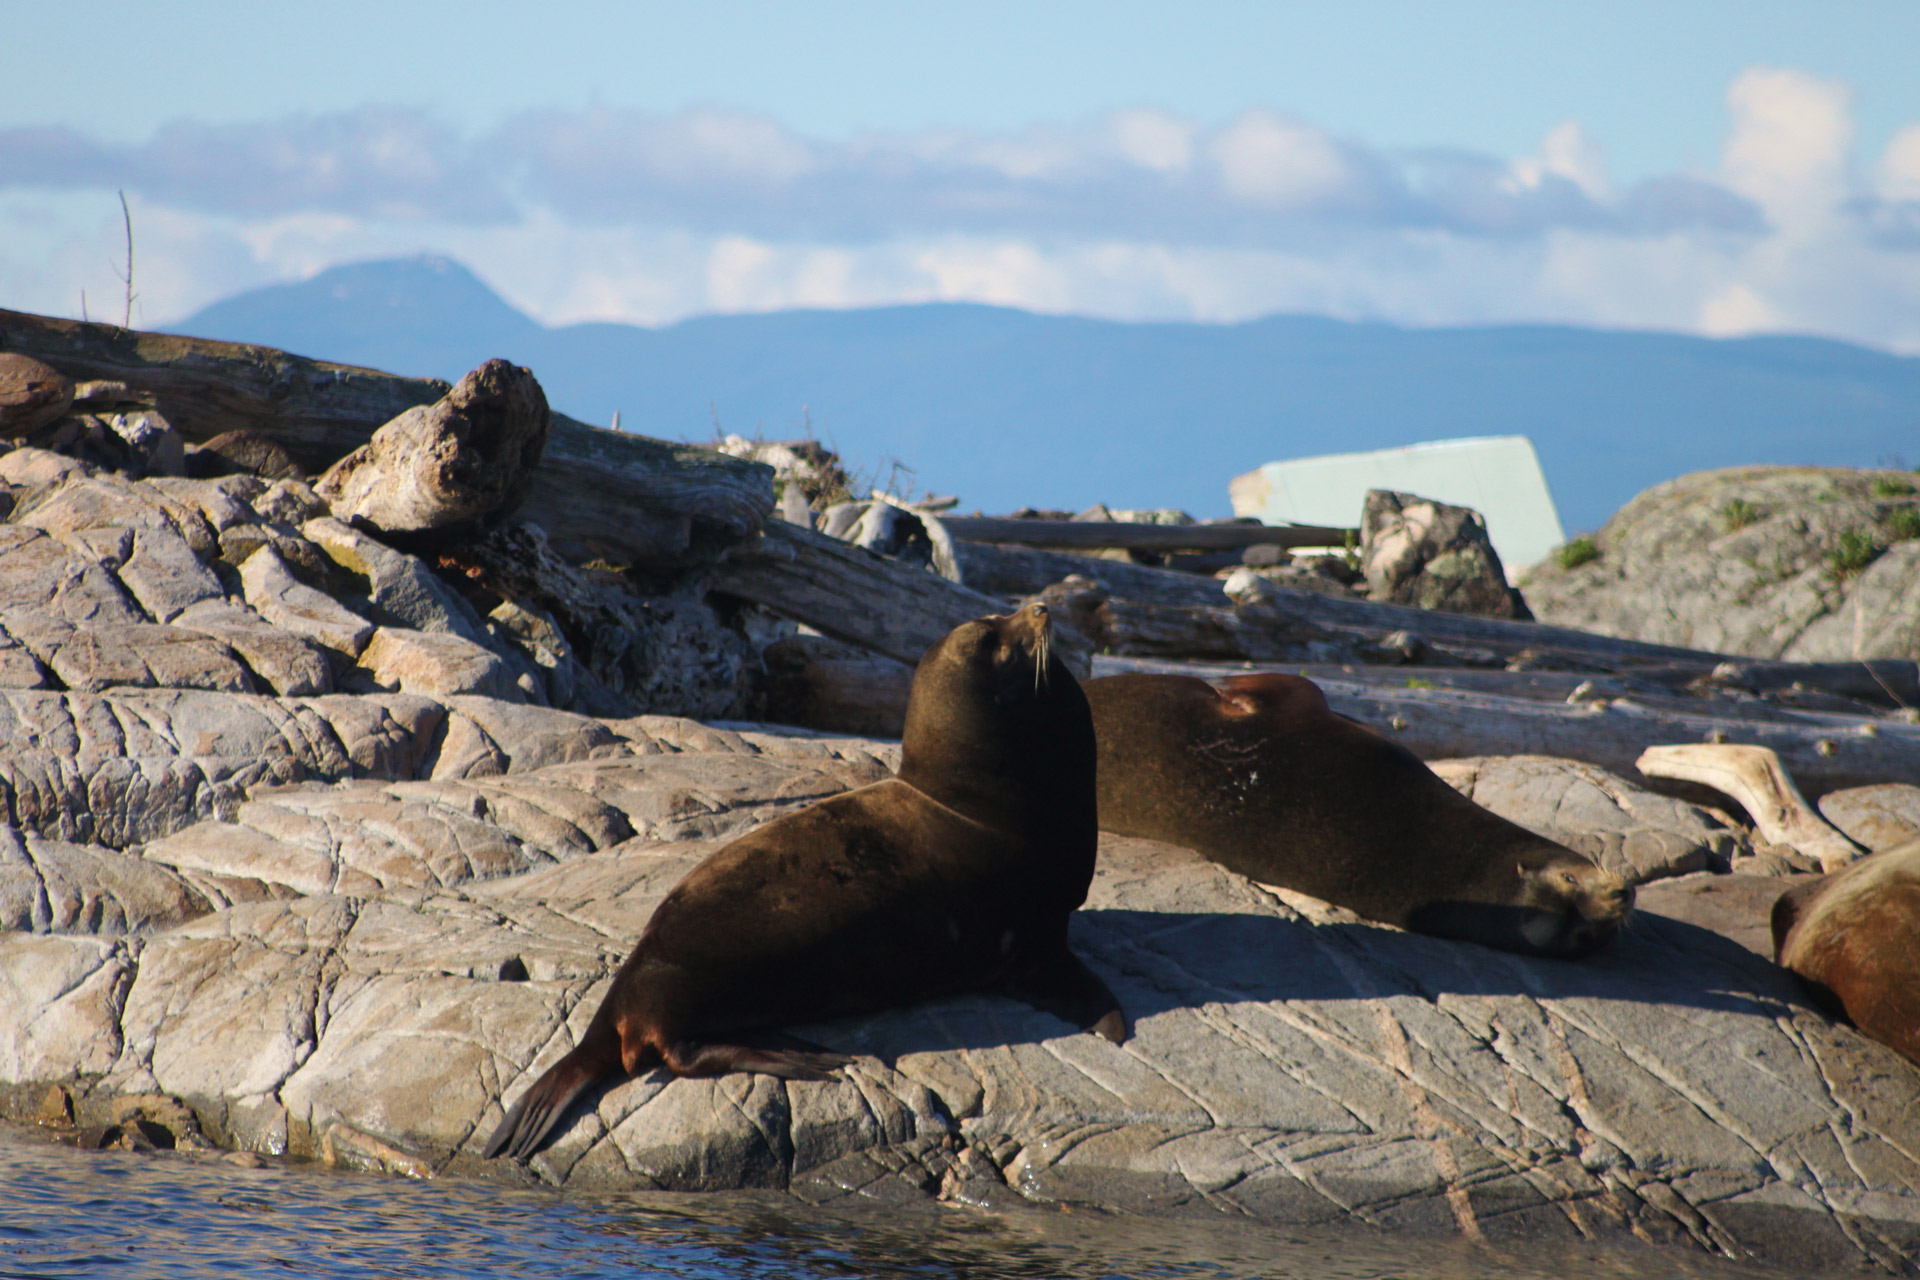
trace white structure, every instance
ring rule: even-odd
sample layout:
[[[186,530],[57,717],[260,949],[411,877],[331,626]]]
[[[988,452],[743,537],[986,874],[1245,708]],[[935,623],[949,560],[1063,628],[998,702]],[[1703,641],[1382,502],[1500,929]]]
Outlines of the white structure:
[[[1372,452],[1341,454],[1270,463],[1230,481],[1230,497],[1236,516],[1253,516],[1270,523],[1291,522],[1336,526],[1357,526],[1368,489],[1388,489],[1475,509],[1486,519],[1490,537],[1511,580],[1566,539],[1534,447],[1524,435],[1446,440]]]

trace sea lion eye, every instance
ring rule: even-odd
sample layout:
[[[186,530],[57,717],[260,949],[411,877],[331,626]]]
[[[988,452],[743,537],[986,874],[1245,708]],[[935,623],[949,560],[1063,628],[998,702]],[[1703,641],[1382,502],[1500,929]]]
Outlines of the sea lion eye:
[[[1571,885],[1577,883],[1577,879],[1572,873],[1566,872],[1561,872],[1564,881]]]

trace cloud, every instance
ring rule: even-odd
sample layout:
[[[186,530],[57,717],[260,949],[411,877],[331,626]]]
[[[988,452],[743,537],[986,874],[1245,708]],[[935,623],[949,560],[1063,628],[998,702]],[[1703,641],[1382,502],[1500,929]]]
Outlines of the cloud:
[[[1309,123],[1256,108],[1211,131],[1163,112],[1136,108],[1081,122],[993,135],[953,130],[862,137],[831,145],[809,142],[762,116],[703,107],[667,117],[604,108],[522,114],[488,136],[468,140],[419,111],[369,107],[351,113],[239,125],[169,124],[139,145],[106,145],[62,129],[0,131],[0,187],[128,190],[174,207],[248,218],[334,213],[399,223],[514,224],[543,209],[570,221],[782,239],[879,240],[904,233],[1143,239],[1188,246],[1223,244],[1301,248],[1343,231],[1434,230],[1474,236],[1527,237],[1564,227],[1632,234],[1697,226],[1746,231],[1761,221],[1730,188],[1693,201],[1612,200],[1599,151],[1571,121],[1547,137],[1539,157],[1515,163],[1468,153],[1392,154],[1336,137]]]
[[[539,319],[661,322],[700,312],[963,299],[1130,319],[1234,320],[1284,310],[1427,324],[1551,321],[1723,333],[1798,329],[1920,351],[1920,121],[1906,128],[1871,163],[1857,164],[1847,87],[1793,70],[1750,68],[1730,84],[1725,150],[1711,166],[1622,184],[1609,173],[1603,148],[1577,119],[1559,122],[1524,156],[1501,157],[1462,149],[1385,150],[1264,108],[1209,126],[1149,107],[1001,132],[943,129],[809,141],[767,117],[709,107],[664,117],[604,108],[526,113],[481,137],[462,136],[423,112],[391,108],[236,125],[170,124],[140,144],[107,144],[61,129],[0,130],[0,304],[72,313],[81,287],[93,301],[118,296],[110,265],[122,256],[116,187],[133,198],[147,314],[178,317],[223,294],[350,260],[432,251],[460,258]]]

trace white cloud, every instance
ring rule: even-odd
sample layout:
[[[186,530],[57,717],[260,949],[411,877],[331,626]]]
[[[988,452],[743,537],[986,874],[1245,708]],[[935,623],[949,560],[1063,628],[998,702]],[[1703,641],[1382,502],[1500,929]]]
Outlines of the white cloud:
[[[1753,68],[1742,73],[1728,89],[1727,100],[1734,124],[1723,154],[1722,172],[1726,186],[1756,201],[1776,225],[1789,234],[1805,233],[1826,222],[1848,193],[1846,167],[1854,135],[1846,86],[1792,70]]]
[[[1360,202],[1362,182],[1337,145],[1324,132],[1260,109],[1243,113],[1212,139],[1211,152],[1223,190],[1232,198],[1255,206],[1284,211],[1299,211]]]
[[[947,130],[813,143],[760,116],[710,109],[664,118],[603,110],[526,114],[485,138],[463,139],[420,113],[386,109],[242,126],[171,125],[135,146],[109,145],[57,130],[0,131],[0,304],[72,315],[83,287],[96,314],[119,293],[110,265],[122,257],[116,186],[129,190],[140,244],[140,321],[163,324],[228,293],[358,259],[432,251],[464,260],[517,305],[549,323],[613,319],[658,323],[699,312],[962,299],[1134,319],[1234,320],[1285,310],[1428,325],[1538,320],[1704,332],[1811,331],[1920,351],[1920,121],[1856,176],[1846,88],[1792,70],[1750,69],[1730,86],[1727,147],[1711,171],[1668,174],[1616,190],[1599,143],[1572,119],[1555,126],[1530,156],[1502,158],[1460,151],[1386,152],[1262,109],[1210,128],[1146,107],[999,135]]]

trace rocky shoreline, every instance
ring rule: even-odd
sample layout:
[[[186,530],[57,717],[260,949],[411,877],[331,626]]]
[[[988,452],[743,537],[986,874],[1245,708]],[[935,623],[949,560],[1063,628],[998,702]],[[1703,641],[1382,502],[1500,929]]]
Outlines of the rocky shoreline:
[[[1798,980],[1766,959],[1765,907],[1813,862],[1727,798],[1629,774],[1614,744],[1600,763],[1538,748],[1482,706],[1559,711],[1585,726],[1552,742],[1656,745],[1679,723],[1768,733],[1827,818],[1867,848],[1920,832],[1904,751],[1920,729],[1859,700],[1821,710],[1706,677],[1729,656],[1580,639],[1578,634],[1304,593],[1074,555],[1104,596],[1080,601],[1085,670],[1200,658],[1309,664],[1340,709],[1402,736],[1478,802],[1585,852],[1641,885],[1642,912],[1617,943],[1582,963],[1535,959],[1404,933],[1230,874],[1174,846],[1109,836],[1071,941],[1128,1008],[1136,1034],[1117,1047],[1010,1000],[979,995],[794,1030],[857,1061],[841,1081],[637,1078],[602,1090],[550,1148],[523,1166],[476,1154],[510,1098],[570,1047],[655,904],[689,868],[743,830],[888,773],[899,747],[881,735],[763,724],[781,644],[816,694],[850,667],[871,684],[950,612],[996,608],[1058,553],[956,541],[941,566],[834,542],[794,521],[728,535],[690,515],[677,542],[645,508],[593,548],[507,520],[436,548],[345,522],[304,479],[119,472],[48,447],[60,417],[31,426],[0,459],[0,791],[0,1114],[89,1142],[278,1152],[403,1174],[665,1189],[779,1188],[806,1201],[1037,1203],[1527,1238],[1633,1236],[1798,1266],[1920,1270],[1920,1069],[1818,1010]],[[845,603],[832,638],[795,635],[813,585],[864,572],[877,593]],[[1295,646],[1266,659],[1161,647],[1176,626],[1241,645]],[[1388,621],[1412,615],[1427,629],[1380,658]],[[761,485],[773,510],[773,473],[749,460],[716,460]],[[1793,745],[1845,786],[1808,786]],[[213,437],[182,431],[180,468]],[[1445,735],[1425,724],[1461,706]]]

